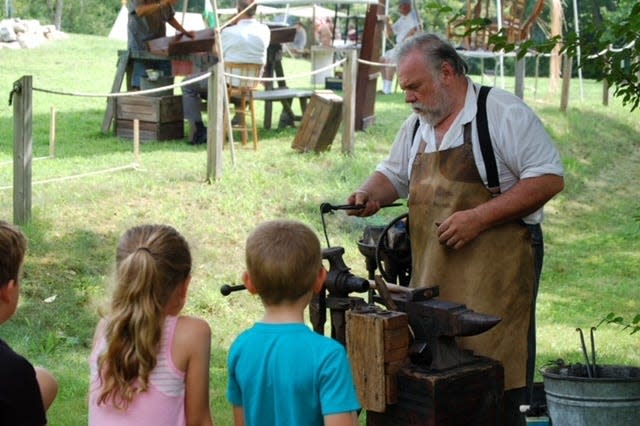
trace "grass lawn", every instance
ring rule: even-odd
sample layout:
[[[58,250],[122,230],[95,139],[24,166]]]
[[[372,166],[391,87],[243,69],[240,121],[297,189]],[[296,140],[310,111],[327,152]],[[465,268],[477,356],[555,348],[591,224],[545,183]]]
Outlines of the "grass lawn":
[[[194,257],[193,279],[186,313],[206,318],[213,330],[211,373],[211,404],[217,425],[231,425],[231,411],[225,399],[226,352],[235,335],[261,317],[259,300],[243,292],[224,298],[218,291],[223,284],[239,283],[242,271],[245,236],[261,221],[274,218],[300,219],[315,229],[325,245],[319,206],[323,201],[341,205],[388,151],[400,123],[409,112],[400,93],[379,98],[375,106],[376,124],[365,132],[357,132],[354,156],[340,154],[340,131],[329,152],[300,154],[290,148],[296,129],[260,131],[260,148],[258,152],[237,145],[235,166],[226,147],[223,156],[222,181],[206,184],[206,146],[190,147],[184,140],[142,144],[141,168],[97,173],[133,163],[132,142],[100,131],[106,103],[104,97],[54,95],[37,90],[33,93],[33,128],[34,144],[32,220],[24,229],[31,243],[24,270],[21,304],[15,317],[0,328],[0,336],[35,363],[50,368],[60,382],[60,393],[49,413],[50,423],[57,426],[86,424],[88,375],[87,359],[99,307],[104,303],[117,240],[129,226],[146,222],[171,223],[190,240]],[[613,99],[608,107],[601,105],[601,84],[585,80],[583,101],[574,83],[568,112],[559,112],[559,94],[549,94],[547,78],[537,80],[528,79],[526,98],[557,143],[566,169],[566,189],[547,205],[545,224],[546,255],[538,304],[538,367],[553,359],[582,360],[576,327],[589,328],[612,310],[630,320],[640,309],[640,244],[640,189],[640,111],[630,112]],[[14,81],[31,74],[34,88],[85,94],[109,93],[115,71],[117,50],[124,48],[123,43],[99,37],[74,35],[32,50],[0,50],[0,87],[8,100]],[[355,245],[366,225],[386,223],[407,209],[399,206],[367,219],[348,218],[342,211],[325,217],[330,245],[345,247],[345,262],[356,275],[366,276],[365,264]],[[13,109],[5,103],[0,109],[0,218],[12,220]],[[640,364],[640,339],[609,324],[595,332],[599,362]],[[308,61],[285,59],[285,73],[292,77],[310,70]],[[49,158],[50,109],[56,108],[56,157]],[[309,87],[309,77],[288,80],[290,87]],[[513,90],[513,80],[506,78],[507,89]],[[273,111],[276,123],[280,105]]]

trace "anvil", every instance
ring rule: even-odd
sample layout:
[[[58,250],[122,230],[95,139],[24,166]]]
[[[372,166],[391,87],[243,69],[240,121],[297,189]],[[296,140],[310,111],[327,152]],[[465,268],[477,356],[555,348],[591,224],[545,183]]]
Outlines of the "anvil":
[[[394,285],[388,285],[390,298],[395,306],[395,310],[406,313],[413,336],[413,343],[410,349],[410,356],[413,363],[426,367],[432,370],[441,370],[476,361],[473,355],[470,351],[459,348],[455,341],[455,337],[471,336],[481,334],[499,323],[501,319],[497,317],[472,311],[462,304],[438,299],[439,287],[432,287],[411,289]],[[380,287],[380,280],[376,280],[376,285]],[[384,299],[379,302],[385,303]]]

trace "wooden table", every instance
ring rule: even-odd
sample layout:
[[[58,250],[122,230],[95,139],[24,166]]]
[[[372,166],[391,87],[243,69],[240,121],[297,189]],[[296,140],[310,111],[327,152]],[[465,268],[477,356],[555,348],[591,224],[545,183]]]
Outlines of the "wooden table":
[[[131,79],[134,59],[142,59],[152,61],[164,61],[168,60],[191,61],[194,69],[201,69],[203,63],[214,64],[218,59],[212,54],[215,37],[213,29],[207,28],[195,32],[194,38],[173,36],[157,38],[146,42],[150,52],[132,52],[128,50],[118,50],[117,70],[112,87],[111,93],[119,93],[125,78],[127,91],[131,89]],[[282,55],[282,43],[291,42],[295,36],[295,27],[276,25],[270,25],[271,33],[271,43],[268,49],[268,56],[264,76],[269,77],[285,77],[281,61]],[[291,126],[295,120],[301,118],[292,111],[292,100],[298,97],[303,112],[311,93],[296,91],[292,91],[274,93],[272,97],[268,95],[257,99],[266,101],[265,108],[265,128],[271,128],[272,106],[272,101],[280,101],[283,106],[282,121]],[[115,107],[115,98],[111,97],[107,99],[107,105],[101,131],[108,134],[114,117]],[[277,83],[280,89],[286,89],[286,83],[283,79]],[[273,84],[269,82],[265,86],[268,90],[273,88]]]
[[[283,106],[283,110],[279,121],[278,128],[290,126],[295,126],[295,122],[301,120],[306,108],[309,99],[312,95],[314,91],[301,89],[291,89],[286,87],[281,88],[259,91],[254,92],[254,100],[265,101],[265,113],[263,127],[266,129],[271,129],[272,123],[272,103],[279,100]],[[293,101],[296,97],[299,101],[301,114],[299,115],[294,112],[292,107]]]
[[[218,59],[211,54],[207,54],[202,52],[189,54],[175,55],[170,57],[158,55],[147,52],[132,52],[128,50],[119,50],[118,53],[117,67],[116,72],[110,93],[119,93],[123,83],[126,81],[126,89],[128,92],[131,88],[131,82],[133,70],[133,59],[142,59],[151,61],[186,60],[192,62],[194,67],[200,67],[202,63],[215,63]],[[102,133],[108,133],[111,127],[115,111],[115,98],[110,96],[107,100],[107,106],[103,120],[102,129]]]

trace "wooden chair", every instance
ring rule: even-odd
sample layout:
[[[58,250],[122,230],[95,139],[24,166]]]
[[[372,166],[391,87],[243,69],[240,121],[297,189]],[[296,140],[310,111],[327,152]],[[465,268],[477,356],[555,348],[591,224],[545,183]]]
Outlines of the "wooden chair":
[[[235,116],[239,118],[239,123],[234,124],[231,128],[235,131],[240,131],[242,135],[242,144],[247,145],[249,126],[246,119],[247,106],[251,115],[251,122],[254,150],[258,149],[258,139],[256,118],[254,100],[254,93],[260,81],[256,79],[261,77],[264,65],[260,64],[225,62],[225,79],[227,84],[230,108],[235,109]],[[251,77],[251,79],[245,79],[235,78],[232,76]],[[231,105],[236,106],[232,108]]]

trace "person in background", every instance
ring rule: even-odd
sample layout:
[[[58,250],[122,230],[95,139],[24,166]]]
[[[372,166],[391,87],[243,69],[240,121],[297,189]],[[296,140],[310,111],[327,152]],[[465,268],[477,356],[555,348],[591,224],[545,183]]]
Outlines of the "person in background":
[[[178,31],[178,37],[185,35],[193,39],[195,32],[185,30],[175,18],[175,12],[174,7],[178,0],[128,0],[128,48],[130,52],[148,52],[146,41],[166,36],[166,22]],[[171,61],[166,61],[135,59],[133,63],[133,70],[131,88],[137,91],[140,87],[140,79],[146,75],[146,70],[151,68],[161,71],[164,76],[172,76]]]
[[[115,288],[112,297],[109,311],[97,325],[90,357],[89,426],[110,425],[126,426],[153,425],[189,425],[212,426],[212,420],[209,405],[209,373],[211,334],[210,326],[203,319],[179,315],[185,304],[191,277],[192,262],[188,243],[174,228],[164,225],[143,225],[130,228],[120,240],[116,254]]]
[[[395,35],[395,46],[384,53],[380,59],[380,63],[393,64],[395,60],[396,47],[419,30],[419,22],[415,14],[412,10],[411,0],[398,0],[398,9],[401,16],[396,22],[392,23],[385,16],[385,27],[388,36]],[[383,83],[382,94],[391,94],[393,91],[392,84],[395,71],[395,67],[391,66],[383,66],[381,71],[383,79]]]
[[[257,21],[255,17],[257,6],[253,0],[237,0],[237,10],[240,15],[236,24],[223,28],[220,34],[223,57],[225,62],[260,64],[265,64],[267,59],[267,49],[270,43],[271,31],[267,25]],[[207,142],[207,130],[202,120],[201,106],[202,100],[208,97],[208,78],[182,86],[183,95],[182,99],[184,118],[189,121],[193,133],[189,143],[193,145],[199,145]],[[201,71],[188,76],[185,80],[193,79],[205,73],[205,71]]]
[[[295,25],[296,31],[293,42],[289,46],[291,51],[297,56],[302,56],[306,54],[307,35],[306,30],[301,20],[298,20]]]
[[[355,25],[351,22],[348,26],[347,37],[347,42],[350,43],[354,43],[358,42],[358,33],[357,33]]]
[[[46,412],[56,398],[58,390],[58,383],[52,374],[46,369],[39,367],[35,367],[26,359],[15,352],[4,340],[0,339],[0,425],[41,426],[47,424]],[[23,233],[17,228],[4,221],[0,221],[0,325],[12,317],[16,311],[19,299],[21,271],[27,247],[27,240]]]
[[[322,289],[327,273],[323,267],[319,240],[313,231],[302,223],[283,220],[262,223],[248,237],[245,250],[247,270],[243,274],[243,281],[248,291],[259,296],[265,309],[263,319],[237,337],[230,348],[228,358],[228,383],[227,396],[233,407],[235,425],[255,425],[356,426],[360,405],[357,398],[350,365],[344,348],[339,342],[314,332],[304,323],[304,312],[313,295]]]
[[[333,39],[333,32],[334,28],[332,20],[329,16],[325,18],[317,18],[315,28],[314,34],[315,40],[317,44],[323,47],[332,47]]]
[[[501,322],[487,333],[458,340],[462,347],[502,362],[505,369],[505,425],[524,425],[525,420],[518,407],[531,399],[535,361],[535,306],[543,257],[542,222],[544,205],[564,188],[563,168],[558,151],[538,117],[520,98],[499,88],[491,88],[488,94],[466,76],[467,66],[452,45],[435,34],[423,33],[406,40],[398,49],[398,81],[414,113],[403,125],[389,156],[363,184],[347,198],[349,204],[364,205],[364,209],[348,211],[353,215],[368,216],[400,197],[408,197],[412,260],[411,287],[440,286],[440,298],[464,304],[472,310],[501,317]],[[492,149],[491,155],[482,155],[483,147]],[[484,135],[482,123],[486,124],[489,141]],[[419,119],[419,128],[415,129],[416,115]],[[486,107],[486,115],[478,112]]]

